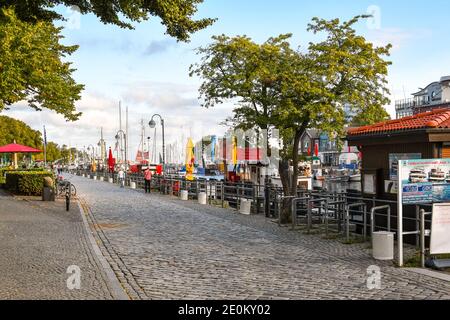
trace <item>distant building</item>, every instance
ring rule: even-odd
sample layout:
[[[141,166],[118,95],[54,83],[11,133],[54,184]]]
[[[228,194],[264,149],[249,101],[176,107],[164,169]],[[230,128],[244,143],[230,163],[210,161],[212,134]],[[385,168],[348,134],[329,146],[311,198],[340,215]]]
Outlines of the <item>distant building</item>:
[[[412,98],[396,101],[395,105],[396,109],[396,115],[397,119],[418,114],[424,112],[444,108],[450,108],[450,76],[440,78],[442,79],[438,82],[433,82],[423,89],[416,93],[414,93]]]
[[[303,156],[314,156],[315,151],[318,150],[318,156],[320,159],[323,166],[338,167],[346,166],[352,164],[357,164],[359,151],[356,147],[349,147],[347,141],[341,141],[340,146],[336,138],[330,138],[328,134],[315,129],[307,129],[300,139],[301,143],[299,153]]]

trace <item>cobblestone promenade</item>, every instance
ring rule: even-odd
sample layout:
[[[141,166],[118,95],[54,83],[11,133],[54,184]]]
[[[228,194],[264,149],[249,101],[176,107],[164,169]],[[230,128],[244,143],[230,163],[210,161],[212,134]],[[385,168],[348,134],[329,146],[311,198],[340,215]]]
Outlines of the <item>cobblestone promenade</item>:
[[[96,234],[102,244],[102,250],[129,296],[134,299],[444,299],[450,299],[450,283],[394,267],[392,262],[379,262],[372,259],[366,245],[345,245],[335,240],[325,240],[319,236],[306,235],[280,227],[260,216],[242,216],[231,210],[199,205],[193,202],[182,202],[177,199],[156,194],[148,195],[128,189],[121,189],[114,185],[79,177],[71,177],[84,200],[83,206],[90,209],[90,223],[96,226]],[[380,266],[382,272],[381,289],[369,290],[366,285],[367,268],[372,265]]]
[[[103,299],[113,299],[107,279],[93,252],[78,206],[72,206],[70,212],[65,211],[64,202],[47,202],[15,199],[5,194],[0,191],[0,300],[8,299],[21,300],[49,299],[54,300]],[[79,290],[76,285],[68,288],[67,281],[71,275],[67,273],[69,266],[78,266],[81,272]],[[70,285],[77,282],[69,281]]]

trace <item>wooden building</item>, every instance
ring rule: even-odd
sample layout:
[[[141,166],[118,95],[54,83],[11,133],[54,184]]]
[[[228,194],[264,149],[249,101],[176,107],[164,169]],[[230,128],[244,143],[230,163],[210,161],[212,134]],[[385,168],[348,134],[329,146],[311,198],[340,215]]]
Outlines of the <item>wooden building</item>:
[[[395,167],[399,160],[412,159],[450,158],[450,108],[443,108],[398,119],[352,129],[348,131],[347,139],[350,146],[356,146],[362,153],[362,191],[365,196],[374,196],[380,199],[396,200],[396,190],[392,187],[396,184],[395,173]]]

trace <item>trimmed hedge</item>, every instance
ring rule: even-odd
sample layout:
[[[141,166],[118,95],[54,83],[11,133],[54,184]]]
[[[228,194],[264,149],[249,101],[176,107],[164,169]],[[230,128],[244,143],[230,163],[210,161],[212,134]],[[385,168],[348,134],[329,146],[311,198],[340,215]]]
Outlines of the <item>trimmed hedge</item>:
[[[10,171],[6,173],[6,183],[5,187],[10,191],[16,193],[24,195],[34,196],[38,196],[42,195],[42,192],[44,180],[45,177],[50,177],[54,180],[54,176],[52,172],[36,171]]]

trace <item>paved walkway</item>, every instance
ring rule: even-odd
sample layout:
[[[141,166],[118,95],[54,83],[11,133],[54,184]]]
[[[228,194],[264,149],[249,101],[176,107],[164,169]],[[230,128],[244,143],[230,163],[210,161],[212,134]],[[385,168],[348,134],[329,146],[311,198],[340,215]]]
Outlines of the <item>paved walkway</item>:
[[[49,203],[38,201],[30,201],[18,200],[6,195],[0,189],[0,300],[11,299],[17,300],[24,299],[56,299],[60,300],[73,299],[112,299],[107,280],[92,251],[78,206],[72,206],[71,211],[67,213],[63,202]],[[67,279],[72,275],[67,273],[68,266],[77,265],[81,269],[80,289],[69,290],[67,286]]]
[[[279,227],[260,216],[242,216],[230,210],[199,205],[193,202],[183,202],[177,199],[156,194],[148,195],[128,189],[121,189],[114,185],[79,177],[72,178],[85,202],[92,224],[97,230],[97,235],[103,244],[102,250],[129,295],[134,299],[450,299],[450,283],[394,267],[392,262],[379,262],[372,259],[366,245],[345,245],[335,240],[325,240],[318,236],[308,236]],[[381,289],[369,290],[367,286],[367,268],[375,264],[381,268]]]

